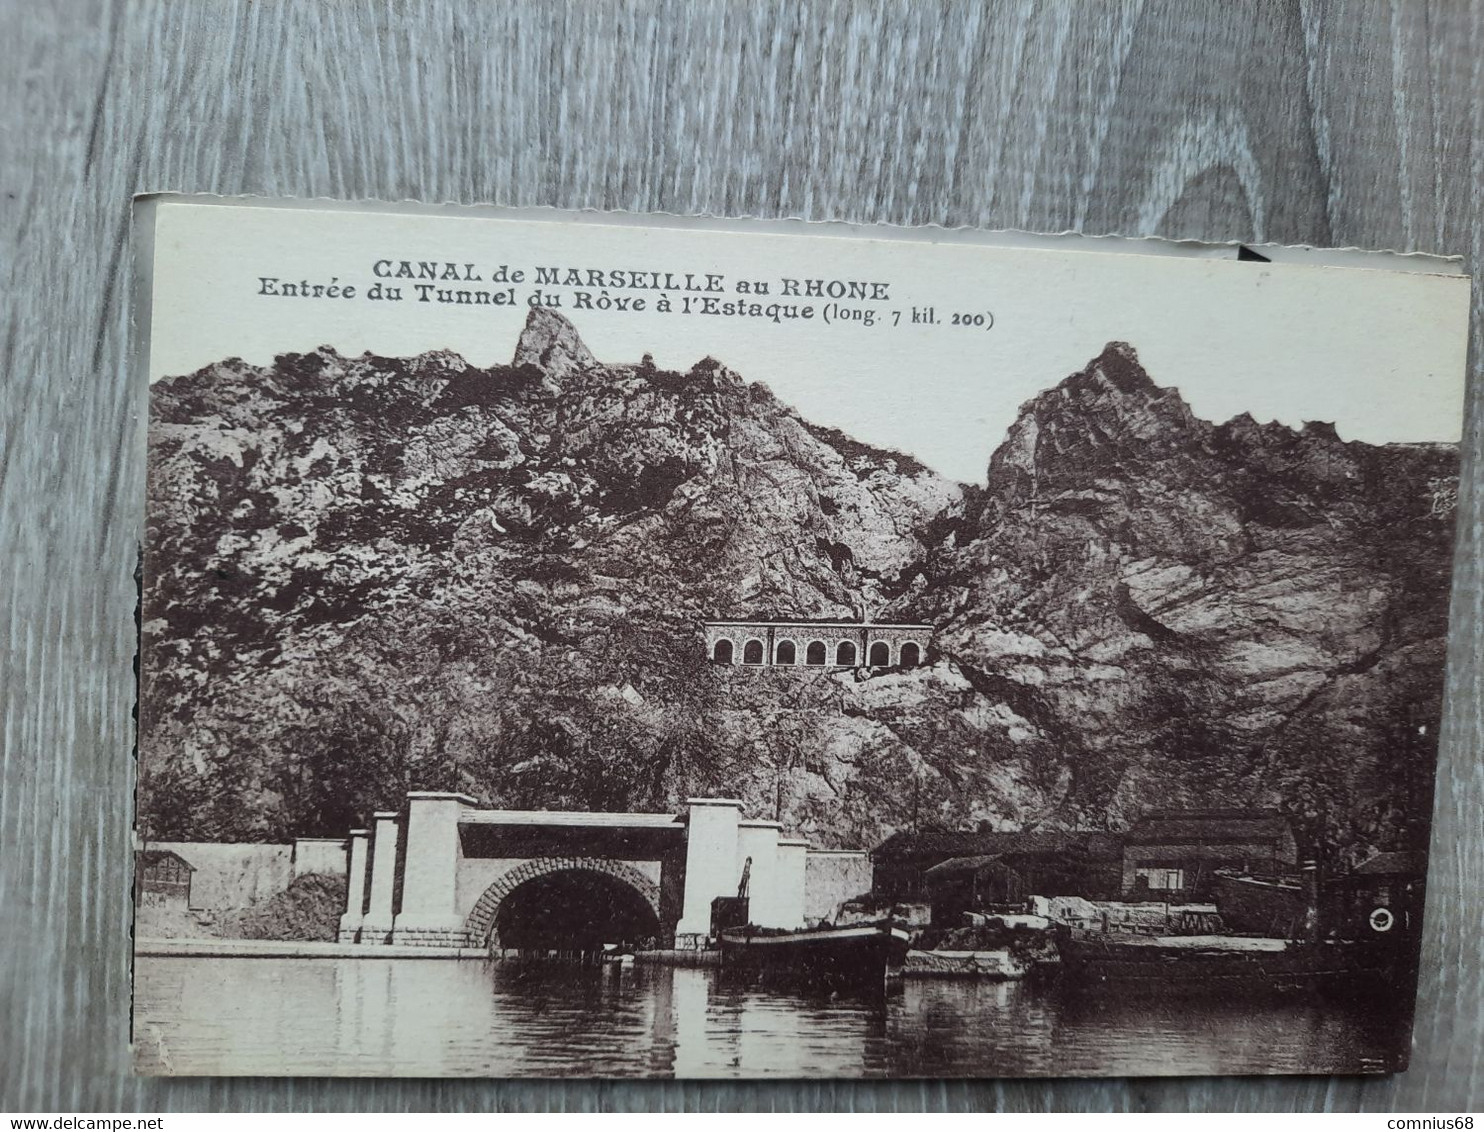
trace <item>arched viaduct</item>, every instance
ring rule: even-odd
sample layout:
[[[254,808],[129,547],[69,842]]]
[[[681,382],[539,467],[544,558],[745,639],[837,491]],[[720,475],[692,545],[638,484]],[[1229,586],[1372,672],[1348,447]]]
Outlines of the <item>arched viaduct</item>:
[[[814,668],[912,668],[928,662],[934,627],[926,624],[909,624],[821,621],[710,620],[701,622],[706,642],[706,656],[712,663],[757,668],[785,668],[799,670]]]

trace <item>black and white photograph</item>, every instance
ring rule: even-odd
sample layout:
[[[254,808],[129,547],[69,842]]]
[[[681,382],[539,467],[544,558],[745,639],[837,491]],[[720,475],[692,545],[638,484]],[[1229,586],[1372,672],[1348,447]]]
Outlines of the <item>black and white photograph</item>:
[[[1458,261],[1426,256],[656,217],[160,197],[140,202],[137,313],[148,476],[140,571],[132,1041],[136,1072],[154,1076],[945,1078],[1391,1073],[1406,1069],[1411,1038],[1443,694],[1470,290]]]

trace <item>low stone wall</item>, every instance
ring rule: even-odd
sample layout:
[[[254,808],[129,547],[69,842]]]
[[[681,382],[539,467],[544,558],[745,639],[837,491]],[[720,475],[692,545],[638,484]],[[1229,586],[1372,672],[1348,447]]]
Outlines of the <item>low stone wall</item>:
[[[439,929],[394,927],[391,940],[392,945],[411,947],[460,948],[477,946],[469,940],[466,932],[461,929]]]
[[[1006,949],[964,951],[909,951],[903,970],[903,975],[917,977],[958,977],[1000,979],[1016,979],[1024,977],[1030,969],[1031,963]]]
[[[294,877],[311,874],[345,877],[348,871],[348,848],[346,839],[299,838],[294,841],[292,856],[292,871]]]
[[[150,841],[146,848],[173,851],[192,866],[190,909],[218,911],[241,909],[266,900],[286,890],[294,877],[293,846],[251,843],[199,843]]]
[[[482,950],[443,948],[413,948],[389,946],[374,948],[330,942],[250,940],[171,939],[140,938],[136,942],[134,952],[137,957],[207,957],[373,959],[379,958],[484,959],[488,955]]]
[[[810,850],[805,858],[805,891],[804,912],[806,924],[813,924],[830,917],[841,902],[870,891],[872,884],[872,865],[867,852],[852,850]]]

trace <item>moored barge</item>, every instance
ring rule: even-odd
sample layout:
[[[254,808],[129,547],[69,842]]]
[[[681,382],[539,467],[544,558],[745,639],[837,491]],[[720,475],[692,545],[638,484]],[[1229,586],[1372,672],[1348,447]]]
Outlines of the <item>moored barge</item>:
[[[820,986],[835,987],[845,985],[861,987],[881,986],[900,975],[911,942],[908,932],[884,923],[843,927],[780,931],[746,927],[725,929],[717,935],[725,971],[799,978]]]
[[[1146,936],[1070,933],[1058,940],[1065,980],[1075,990],[1149,991],[1163,994],[1198,991],[1202,993],[1247,992],[1296,993],[1316,991],[1330,993],[1375,992],[1399,979],[1407,963],[1399,949],[1360,941],[1306,941],[1244,936]]]

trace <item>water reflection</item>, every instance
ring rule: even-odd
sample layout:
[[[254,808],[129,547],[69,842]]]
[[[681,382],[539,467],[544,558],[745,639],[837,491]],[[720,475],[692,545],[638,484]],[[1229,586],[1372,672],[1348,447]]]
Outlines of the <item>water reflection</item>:
[[[135,1056],[140,1072],[209,1075],[593,1076],[708,1077],[1002,1076],[1276,1072],[1350,1073],[1385,1070],[1394,1022],[1326,1002],[1072,998],[1030,983],[909,980],[898,994],[875,1000],[821,998],[728,982],[710,970],[408,960],[276,960],[220,958],[142,958],[136,968]]]

